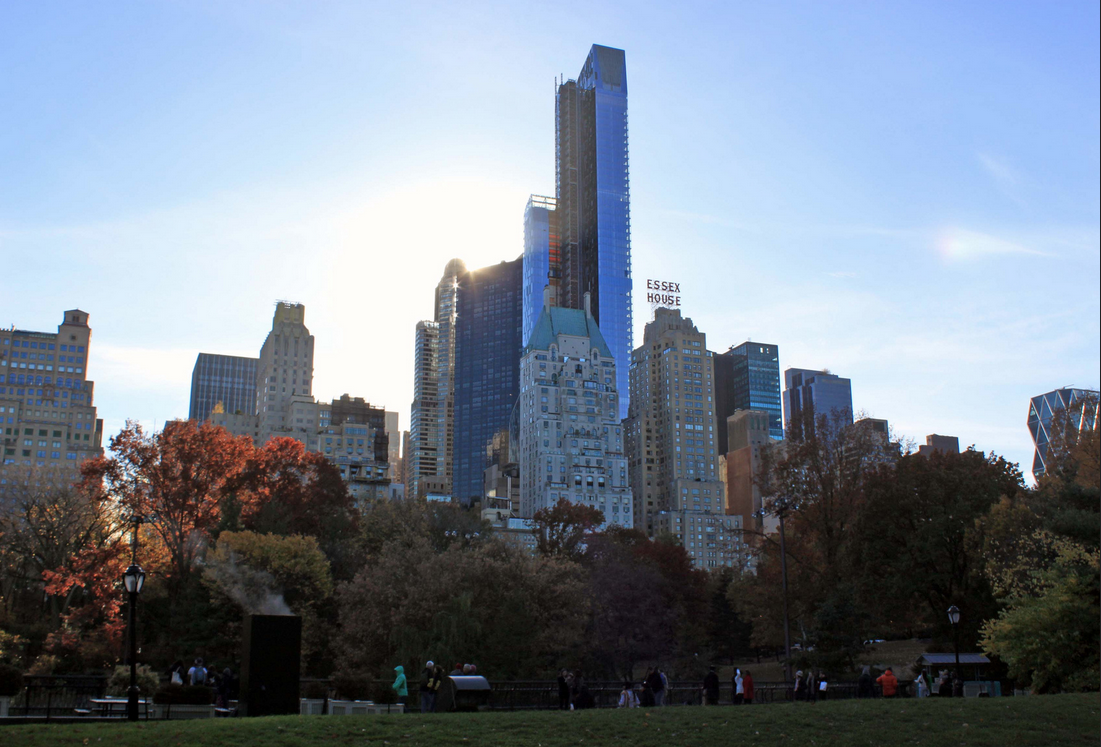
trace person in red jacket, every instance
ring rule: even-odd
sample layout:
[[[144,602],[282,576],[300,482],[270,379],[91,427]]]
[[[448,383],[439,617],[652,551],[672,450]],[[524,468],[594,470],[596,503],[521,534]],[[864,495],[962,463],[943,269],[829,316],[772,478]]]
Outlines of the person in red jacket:
[[[754,696],[754,682],[752,676],[749,671],[743,671],[742,675],[743,695],[742,704],[747,705],[752,704]]]
[[[875,680],[882,686],[882,695],[886,698],[895,698],[897,693],[898,681],[890,668],[889,668]]]

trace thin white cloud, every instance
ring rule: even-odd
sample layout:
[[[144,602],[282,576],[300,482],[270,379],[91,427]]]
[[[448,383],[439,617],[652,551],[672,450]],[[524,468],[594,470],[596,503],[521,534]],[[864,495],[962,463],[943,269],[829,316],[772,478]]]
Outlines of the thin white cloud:
[[[1005,161],[985,153],[980,152],[976,154],[979,161],[983,167],[995,180],[1003,185],[1014,186],[1020,183],[1020,178],[1016,171]]]
[[[943,258],[950,261],[970,261],[994,256],[1015,255],[1050,256],[1048,253],[1019,243],[986,233],[957,227],[951,227],[941,231],[936,240],[936,248]]]

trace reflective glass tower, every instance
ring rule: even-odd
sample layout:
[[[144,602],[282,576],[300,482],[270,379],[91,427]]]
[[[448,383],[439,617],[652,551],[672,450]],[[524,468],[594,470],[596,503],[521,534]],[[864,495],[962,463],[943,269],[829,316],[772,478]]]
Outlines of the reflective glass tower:
[[[804,428],[814,428],[816,417],[825,416],[836,426],[853,424],[853,411],[850,379],[840,377],[828,372],[793,368],[785,370],[785,390],[783,394],[784,417],[787,428],[787,438],[800,442],[806,434]]]
[[[768,413],[769,427],[769,437],[775,440],[783,440],[782,409],[778,345],[748,341],[714,357],[716,414],[719,425],[718,437],[719,454],[725,454],[728,448],[725,420],[737,410],[752,410]]]
[[[225,412],[251,415],[257,412],[256,374],[258,358],[199,353],[193,370],[189,411],[189,419],[200,421],[207,419],[214,408],[220,404]]]
[[[524,221],[523,291],[523,344],[526,345],[544,304],[544,288],[549,285],[552,289],[552,305],[557,305],[557,287],[559,272],[557,215],[555,197],[531,195],[526,207]]]
[[[633,346],[632,329],[627,87],[624,51],[593,44],[578,79],[565,81],[556,88],[556,188],[561,270],[558,303],[568,308],[582,309],[584,293],[591,293],[592,313],[613,353],[616,363],[621,419],[626,418],[629,404],[628,374]]]
[[[1061,411],[1068,411],[1066,427],[1081,430],[1092,429],[1098,426],[1098,391],[1070,388],[1063,388],[1031,398],[1027,423],[1035,448],[1032,472],[1037,481],[1046,470],[1047,447],[1052,437],[1053,418]]]
[[[497,433],[508,427],[510,415],[518,395],[523,311],[521,286],[523,262],[521,258],[459,275],[457,282],[454,369],[452,378],[454,389],[454,434],[452,460],[452,497],[466,505],[483,498],[483,472],[488,465],[487,448]]]

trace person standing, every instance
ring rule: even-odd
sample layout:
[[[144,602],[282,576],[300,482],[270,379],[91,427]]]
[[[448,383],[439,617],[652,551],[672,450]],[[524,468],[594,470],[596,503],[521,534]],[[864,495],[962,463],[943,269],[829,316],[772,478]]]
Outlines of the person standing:
[[[421,676],[421,683],[419,688],[420,710],[423,713],[428,713],[433,711],[435,692],[434,686],[435,666],[433,661],[429,660],[426,664]]]
[[[650,684],[653,671],[650,667],[642,681],[641,688],[640,705],[643,707],[653,707],[655,704],[653,693]]]
[[[659,705],[665,705],[671,696],[671,692],[668,679],[665,672],[660,667],[655,667],[661,680],[664,695],[662,701]]]
[[[926,683],[924,673],[919,673],[915,681],[916,687],[916,693],[918,698],[924,698],[929,696],[929,689]]]
[[[206,684],[207,672],[203,664],[203,658],[197,657],[194,661],[193,665],[188,671],[188,676],[189,684],[193,686]]]
[[[654,699],[654,706],[660,706],[664,705],[665,688],[662,676],[658,669],[654,668],[651,672],[647,680],[649,687]]]
[[[797,702],[805,699],[806,689],[806,683],[804,679],[804,674],[802,670],[797,670],[795,677],[793,700]]]
[[[743,704],[750,705],[753,703],[754,695],[754,684],[751,672],[747,671],[742,674],[742,682],[743,694],[741,702]]]
[[[432,708],[432,712],[436,712],[437,707],[439,690],[446,675],[442,664],[436,664],[433,668]]]
[[[557,679],[558,689],[558,696],[559,710],[569,710],[571,697],[571,689],[567,670],[563,668],[559,670]]]
[[[226,667],[218,681],[216,687],[216,706],[223,709],[228,709],[233,693],[234,676],[230,668]]]
[[[819,681],[817,690],[818,694],[818,699],[823,701],[827,699],[827,693],[828,685],[826,677],[822,676]]]
[[[744,677],[742,672],[740,669],[736,669],[734,677],[732,681],[733,699],[733,705],[741,705],[744,700]]]
[[[719,689],[720,691],[719,679],[714,666],[711,666],[703,681],[704,701],[704,705],[719,705]]]
[[[633,690],[633,684],[628,681],[624,683],[624,687],[621,692],[617,707],[620,708],[635,708],[639,707],[639,700]]]
[[[862,669],[862,671],[858,678],[857,685],[857,697],[861,699],[872,698],[874,694],[869,666],[865,665]]]
[[[882,686],[882,694],[884,698],[894,698],[897,694],[898,683],[897,679],[890,668],[888,667],[885,672],[876,679],[876,682]]]
[[[396,695],[398,704],[405,706],[408,694],[407,683],[406,677],[404,673],[404,668],[401,664],[393,668],[397,676],[391,686]]]

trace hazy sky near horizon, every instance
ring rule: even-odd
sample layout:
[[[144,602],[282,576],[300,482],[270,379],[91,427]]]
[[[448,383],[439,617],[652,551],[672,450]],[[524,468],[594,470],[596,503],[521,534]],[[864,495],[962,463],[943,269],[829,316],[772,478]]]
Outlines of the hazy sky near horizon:
[[[1065,385],[1097,388],[1101,369],[1101,154],[1099,9],[1096,2],[1032,3],[373,3],[228,2],[4,3],[0,17],[0,325],[53,331],[69,307],[87,310],[94,330],[90,374],[108,435],[132,417],[150,425],[187,414],[191,370],[198,351],[256,356],[269,328],[276,298],[305,302],[307,325],[316,337],[315,394],[324,400],[346,392],[399,412],[408,427],[414,324],[431,316],[432,289],[452,256],[476,269],[521,254],[523,208],[530,193],[554,195],[554,76],[576,77],[592,42],[623,48],[628,56],[635,344],[649,315],[645,279],[679,280],[685,308],[717,352],[749,339],[779,344],[782,367],[827,368],[851,379],[855,406],[919,442],[935,431],[1031,466],[1031,444],[1025,424],[1028,397]]]

